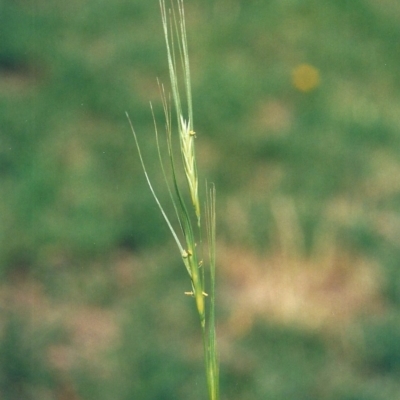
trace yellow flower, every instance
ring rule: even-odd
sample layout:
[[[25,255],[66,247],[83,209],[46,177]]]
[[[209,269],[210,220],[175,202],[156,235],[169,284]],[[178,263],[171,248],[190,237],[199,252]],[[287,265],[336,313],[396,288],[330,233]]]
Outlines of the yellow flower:
[[[308,92],[313,90],[320,85],[320,77],[319,70],[313,66],[308,64],[299,64],[292,72],[292,82],[295,88],[303,92]]]

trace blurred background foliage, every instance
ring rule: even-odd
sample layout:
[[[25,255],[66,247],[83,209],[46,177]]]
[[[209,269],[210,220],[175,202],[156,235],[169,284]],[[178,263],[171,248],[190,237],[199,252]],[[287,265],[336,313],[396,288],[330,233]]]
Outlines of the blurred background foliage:
[[[224,399],[400,400],[400,306],[400,6],[397,0],[202,0],[186,0],[186,8],[192,71],[198,162],[203,177],[216,183],[218,195],[218,329],[221,358],[221,390]],[[124,111],[129,112],[140,139],[148,167],[162,201],[168,204],[168,196],[157,163],[150,100],[161,128],[162,112],[156,79],[167,82],[167,63],[157,0],[126,0],[22,1],[0,0],[0,322],[0,398],[5,400],[205,399],[201,341],[190,299],[182,294],[189,289],[186,274],[145,182]]]

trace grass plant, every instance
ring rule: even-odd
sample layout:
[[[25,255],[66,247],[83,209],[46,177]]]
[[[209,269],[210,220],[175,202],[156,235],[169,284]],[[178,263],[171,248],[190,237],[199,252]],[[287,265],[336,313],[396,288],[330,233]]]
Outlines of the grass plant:
[[[203,233],[207,214],[203,204],[203,153],[207,158],[207,169],[218,190],[218,236],[227,246],[218,250],[218,267],[233,272],[224,276],[224,290],[218,283],[219,308],[226,304],[224,327],[224,361],[220,395],[232,400],[255,399],[386,400],[399,398],[400,388],[397,322],[400,318],[400,254],[398,217],[400,213],[399,66],[399,0],[385,0],[385,8],[375,1],[275,1],[189,1],[185,2],[189,47],[195,39],[196,53],[190,48],[194,126]],[[57,381],[79,389],[78,398],[108,400],[171,398],[197,400],[208,397],[197,385],[198,360],[187,358],[186,346],[179,346],[183,336],[166,328],[179,323],[190,346],[195,328],[201,341],[195,299],[179,293],[192,289],[176,252],[178,274],[170,262],[174,248],[164,250],[165,229],[160,229],[160,218],[132,152],[133,138],[124,133],[128,122],[121,119],[121,110],[129,104],[153,185],[182,243],[183,249],[188,249],[165,195],[158,162],[144,151],[153,146],[152,124],[147,100],[153,97],[151,81],[162,75],[167,61],[158,2],[146,0],[80,1],[79,16],[76,2],[46,2],[2,1],[0,8],[0,184],[4,195],[0,197],[0,294],[4,307],[23,312],[22,321],[9,325],[5,311],[0,328],[0,348],[7,350],[7,358],[0,356],[0,399],[21,398],[23,393],[6,395],[10,387],[26,389],[26,397],[44,399],[74,395],[59,392]],[[370,308],[362,306],[360,325],[346,327],[337,323],[323,329],[323,350],[309,333],[294,332],[287,326],[277,329],[265,320],[267,313],[256,315],[253,326],[241,298],[255,299],[261,285],[249,273],[258,265],[287,284],[278,297],[290,299],[297,274],[286,279],[290,267],[296,267],[300,277],[315,267],[317,284],[329,254],[335,268],[324,288],[336,297],[340,286],[365,290],[363,283],[382,285]],[[104,334],[101,323],[69,324],[93,308],[108,319],[129,319],[117,326],[122,336],[102,355]],[[173,108],[175,158],[182,190],[197,238],[199,230],[178,149],[178,128]],[[40,318],[38,332],[48,332],[48,317],[61,331],[61,347],[45,334],[38,342],[30,327],[33,316]],[[56,381],[30,370],[25,347],[48,366]],[[291,263],[279,269],[281,245],[276,234],[278,227],[288,241]],[[309,278],[310,291],[300,284],[299,291],[318,299],[314,305],[320,309],[327,298]],[[59,371],[52,361],[54,347],[71,356]],[[296,226],[300,231],[305,253],[290,247]],[[132,267],[141,253],[146,253],[147,268],[137,271]],[[287,214],[284,200],[290,199],[296,210],[295,221]],[[183,109],[188,110],[183,78],[179,83]],[[211,317],[209,309],[211,292],[207,278],[206,325]],[[161,139],[164,139],[163,119],[154,104]],[[359,275],[360,266],[371,267],[379,275]],[[349,290],[349,301],[361,304],[358,290]],[[311,89],[313,67],[319,74],[319,85]],[[84,362],[88,329],[91,333],[89,358]],[[31,298],[35,301],[34,315],[25,311]],[[313,319],[313,314],[306,310],[295,317]],[[237,283],[240,276],[246,276],[245,292]],[[175,38],[177,67],[181,70],[179,48]],[[193,311],[194,327],[182,313]],[[9,377],[18,377],[17,385],[10,386]],[[26,336],[13,339],[13,329]],[[52,318],[68,310],[68,318]],[[332,306],[348,302],[345,295]],[[304,64],[312,68],[299,74]],[[273,280],[266,282],[277,293]],[[328,314],[334,321],[342,314]]]
[[[204,216],[202,214],[195,149],[196,134],[194,130],[190,70],[183,0],[174,0],[168,10],[164,0],[160,0],[162,23],[165,38],[172,98],[167,95],[163,85],[159,81],[159,86],[164,111],[166,138],[172,185],[165,168],[159,140],[159,135],[154,113],[152,108],[158,154],[160,165],[178,221],[179,229],[175,228],[160,202],[152,184],[143,159],[138,139],[128,114],[127,115],[134,137],[144,174],[151,192],[176,243],[191,282],[191,290],[184,293],[194,298],[202,333],[209,400],[219,400],[219,371],[215,327],[215,295],[216,235],[215,186],[206,184]],[[208,252],[208,267],[210,279],[210,290],[206,293],[205,282],[205,272],[206,264],[202,258],[202,237],[203,217],[205,222]],[[178,145],[182,161],[181,170],[174,156],[174,147]],[[179,177],[182,172],[188,185],[182,187]],[[187,207],[187,199],[190,199],[191,206]],[[174,140],[176,132],[179,140]]]

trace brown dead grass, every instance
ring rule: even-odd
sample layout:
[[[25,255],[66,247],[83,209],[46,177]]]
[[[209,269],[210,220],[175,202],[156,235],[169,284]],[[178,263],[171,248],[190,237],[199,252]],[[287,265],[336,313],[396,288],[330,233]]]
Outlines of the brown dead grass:
[[[368,313],[375,312],[383,306],[380,296],[381,278],[378,266],[369,260],[345,253],[337,249],[323,257],[292,257],[278,253],[268,256],[259,256],[246,249],[219,245],[219,256],[220,276],[224,276],[223,297],[226,307],[231,312],[228,324],[229,334],[233,336],[247,334],[256,319],[267,319],[286,324],[294,324],[313,329],[327,328],[332,329],[349,322],[356,317]]]

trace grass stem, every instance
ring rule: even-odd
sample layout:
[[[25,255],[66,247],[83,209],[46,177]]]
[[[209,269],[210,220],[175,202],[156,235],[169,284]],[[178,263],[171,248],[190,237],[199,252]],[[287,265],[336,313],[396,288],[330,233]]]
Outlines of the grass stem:
[[[171,0],[171,8],[167,10],[164,0],[160,0],[160,6],[163,30],[166,44],[168,65],[172,95],[172,105],[176,115],[176,121],[172,120],[171,103],[166,96],[163,85],[159,84],[164,112],[168,155],[172,180],[172,186],[170,186],[162,158],[160,147],[158,131],[152,106],[151,107],[154,123],[158,155],[162,171],[178,220],[181,233],[177,233],[160,202],[151,183],[142,155],[138,139],[128,114],[127,115],[137,148],[140,162],[149,188],[176,243],[189,276],[192,288],[192,292],[186,292],[194,297],[203,338],[204,356],[209,400],[219,400],[219,369],[217,353],[215,322],[216,219],[215,201],[216,195],[215,185],[206,185],[205,206],[205,222],[207,237],[209,273],[210,277],[210,290],[208,295],[205,289],[205,267],[200,254],[203,243],[201,238],[202,216],[200,202],[195,146],[196,135],[193,126],[193,113],[191,84],[188,49],[185,18],[183,0]],[[179,172],[174,157],[175,129],[177,132],[179,148],[182,160],[182,172],[186,178],[187,190],[183,190],[179,184],[178,178]],[[185,200],[186,196],[190,198],[193,209],[188,209]],[[181,66],[179,70],[176,61],[176,50],[177,46]],[[180,88],[183,84],[185,97],[181,97]],[[182,98],[187,107],[185,112],[182,105]],[[183,75],[181,80],[179,71]]]

